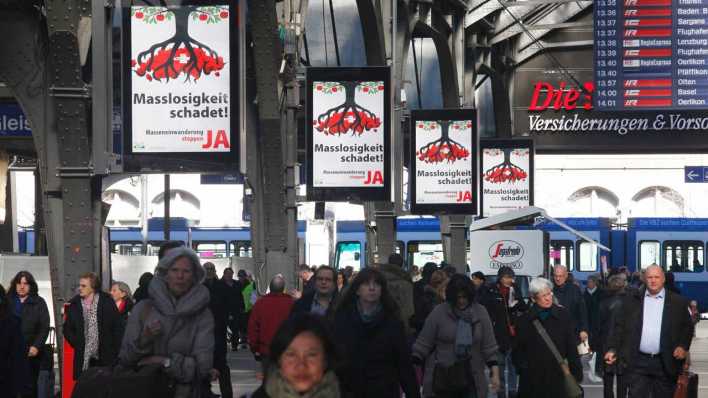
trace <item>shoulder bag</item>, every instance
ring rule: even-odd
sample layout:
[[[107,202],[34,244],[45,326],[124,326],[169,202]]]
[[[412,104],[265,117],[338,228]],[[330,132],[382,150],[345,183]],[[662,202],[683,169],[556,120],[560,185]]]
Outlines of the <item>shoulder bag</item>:
[[[443,365],[437,361],[437,351],[435,352],[436,362],[433,371],[433,391],[436,396],[442,396],[458,394],[462,392],[471,391],[474,387],[474,383],[472,377],[470,362],[470,358],[461,359],[457,359],[450,365]]]
[[[563,374],[563,390],[567,398],[582,398],[584,394],[582,389],[570,371],[568,363],[566,359],[562,358],[558,350],[545,329],[539,320],[535,319],[533,322],[534,326],[560,366]]]

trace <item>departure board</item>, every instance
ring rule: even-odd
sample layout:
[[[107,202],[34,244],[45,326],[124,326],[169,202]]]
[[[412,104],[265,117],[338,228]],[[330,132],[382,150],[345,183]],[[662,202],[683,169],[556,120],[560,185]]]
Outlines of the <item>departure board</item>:
[[[594,34],[595,82],[594,105],[597,110],[679,109],[697,109],[708,108],[708,0],[594,0]]]

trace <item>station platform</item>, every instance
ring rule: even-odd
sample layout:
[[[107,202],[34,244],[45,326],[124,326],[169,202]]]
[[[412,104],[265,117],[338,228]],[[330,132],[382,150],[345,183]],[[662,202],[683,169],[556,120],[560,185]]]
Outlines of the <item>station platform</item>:
[[[228,358],[230,366],[234,397],[240,397],[245,394],[253,393],[261,384],[256,377],[256,371],[260,371],[260,364],[254,360],[250,351],[244,349],[236,352],[229,352]],[[708,320],[704,320],[698,324],[695,338],[690,349],[692,361],[691,370],[699,375],[699,398],[708,398]],[[586,360],[584,361],[585,375],[582,385],[585,391],[585,398],[602,398],[603,387],[601,382],[597,383],[590,381],[587,374],[588,369]],[[212,392],[219,394],[218,382],[214,382],[212,386]]]

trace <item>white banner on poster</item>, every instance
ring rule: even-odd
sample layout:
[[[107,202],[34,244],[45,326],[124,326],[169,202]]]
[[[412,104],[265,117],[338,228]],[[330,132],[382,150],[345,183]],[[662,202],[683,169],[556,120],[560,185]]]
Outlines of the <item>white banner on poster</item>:
[[[384,186],[385,148],[384,125],[389,122],[384,119],[384,81],[315,81],[312,85],[312,94],[313,136],[311,141],[313,157],[313,187],[355,187],[362,188]]]
[[[472,203],[472,157],[473,133],[471,120],[419,120],[415,126],[416,158],[415,177],[416,204],[465,204]]]
[[[517,210],[531,205],[530,168],[530,148],[485,148],[482,152],[482,185],[483,205],[482,214],[486,217],[497,215],[508,211]]]
[[[228,5],[213,6],[153,7],[131,7],[130,25],[131,55],[131,97],[132,153],[173,152],[229,152],[231,147],[231,82],[230,25],[231,11]]]

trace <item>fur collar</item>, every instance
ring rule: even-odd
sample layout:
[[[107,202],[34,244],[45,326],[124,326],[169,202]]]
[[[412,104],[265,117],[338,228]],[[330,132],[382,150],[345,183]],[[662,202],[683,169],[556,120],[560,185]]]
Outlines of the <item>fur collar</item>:
[[[336,376],[333,371],[326,372],[321,382],[310,391],[302,395],[295,391],[286,381],[282,376],[279,370],[275,369],[270,371],[264,383],[266,392],[269,397],[278,398],[340,398],[339,384]]]

